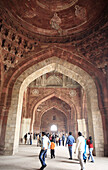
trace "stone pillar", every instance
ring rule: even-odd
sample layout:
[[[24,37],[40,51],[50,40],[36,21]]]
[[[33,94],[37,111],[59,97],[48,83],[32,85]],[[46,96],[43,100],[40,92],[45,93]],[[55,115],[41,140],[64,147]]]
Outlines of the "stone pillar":
[[[82,134],[82,136],[83,134],[85,138],[87,138],[87,134],[86,125],[85,119],[79,119],[77,120],[78,124],[78,132],[79,130]]]
[[[65,87],[66,77],[67,76],[63,75],[63,87]]]
[[[87,94],[87,108],[88,118],[89,136],[92,136],[94,143],[94,154],[97,156],[104,156],[104,140],[103,133],[102,120],[100,112],[98,107],[98,103],[96,90],[93,86],[92,84],[92,91],[90,88],[90,90]]]
[[[105,110],[107,110],[107,108],[101,108],[102,118],[103,124],[104,138],[104,156],[107,156],[108,158],[108,116],[106,113],[105,115]],[[107,112],[108,114],[108,111]]]
[[[46,74],[42,76],[41,85],[44,87],[46,84]]]
[[[22,121],[20,134],[20,138],[23,138],[26,133],[30,132],[30,125],[31,119],[29,118],[23,118]]]

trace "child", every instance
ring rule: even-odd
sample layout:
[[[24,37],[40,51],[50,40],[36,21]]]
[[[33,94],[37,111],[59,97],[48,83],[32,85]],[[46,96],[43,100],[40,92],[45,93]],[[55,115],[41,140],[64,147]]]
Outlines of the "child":
[[[54,136],[52,136],[50,148],[51,150],[51,159],[54,158],[55,158],[55,141]]]

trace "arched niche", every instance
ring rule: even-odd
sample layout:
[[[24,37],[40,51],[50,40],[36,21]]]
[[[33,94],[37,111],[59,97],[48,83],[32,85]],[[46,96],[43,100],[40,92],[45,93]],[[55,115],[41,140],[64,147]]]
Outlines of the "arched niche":
[[[43,113],[42,117],[41,115],[40,129],[41,131],[50,132],[51,134],[51,130],[50,129],[53,124],[55,124],[57,126],[58,130],[59,133],[64,132],[62,133],[67,133],[67,117],[64,112],[61,112],[63,111],[56,109],[58,108],[52,108]]]
[[[72,116],[71,109],[75,110],[74,111],[75,116],[76,118],[76,110],[75,106],[72,101],[66,98],[63,98],[63,96],[60,96],[60,92],[58,93],[56,89],[56,94],[55,92],[52,96],[52,94],[46,97],[47,96],[43,96],[43,98],[37,102],[33,104],[35,105],[32,106],[34,106],[32,111],[31,114],[32,116],[33,114],[31,124],[33,124],[35,119],[35,117],[37,117],[38,121],[41,116],[44,111],[45,113],[45,110],[40,113],[39,111],[39,116],[37,110],[40,105],[41,107],[41,104],[45,104],[43,103],[48,102],[48,107],[46,103],[45,105],[45,108],[44,109],[48,110],[48,109],[52,107],[52,108],[55,107],[60,109],[58,110],[62,110],[62,112],[64,107],[65,115],[66,113],[69,120]],[[51,100],[53,99],[58,99],[59,101],[56,107],[54,102],[53,104],[53,100],[51,103],[50,100]],[[68,110],[70,111],[65,110],[64,106],[63,106],[62,102],[66,104],[68,106]],[[49,102],[50,102],[50,106],[49,107]]]
[[[76,118],[76,109],[75,105],[71,99],[70,101],[70,98],[65,95],[66,96],[61,95],[64,93],[60,94],[59,90],[58,92],[56,88],[56,90],[52,90],[54,91],[50,93],[52,94],[47,95],[47,96],[43,94],[41,98],[37,99],[39,100],[35,102],[35,99],[31,107],[30,112],[32,116],[32,121],[33,121],[34,121],[35,117],[35,113],[37,108],[38,108],[39,105],[42,105],[40,104],[46,101],[49,100],[54,97],[55,97],[63,101],[67,104],[72,108],[73,108],[75,115]],[[33,122],[30,122],[32,123],[33,123]]]
[[[74,136],[77,136],[75,135],[77,132],[77,126],[76,113],[76,109],[71,100],[67,99],[67,100],[61,97],[60,97],[56,94],[53,95],[55,96],[50,95],[46,97],[45,97],[41,100],[39,102],[35,103],[35,107],[34,108],[33,113],[30,113],[33,115],[31,121],[31,129],[34,129],[31,131],[35,131],[39,133],[40,133],[41,118],[44,113],[49,110],[53,108],[57,108],[55,109],[59,110],[64,113],[64,114],[67,118],[67,130],[69,131],[73,131]],[[59,94],[60,96],[60,91]],[[40,109],[41,106],[41,111]],[[64,105],[65,103],[65,107]],[[73,114],[74,112],[74,116]],[[71,126],[72,124],[72,128]],[[57,90],[56,91],[57,93]]]

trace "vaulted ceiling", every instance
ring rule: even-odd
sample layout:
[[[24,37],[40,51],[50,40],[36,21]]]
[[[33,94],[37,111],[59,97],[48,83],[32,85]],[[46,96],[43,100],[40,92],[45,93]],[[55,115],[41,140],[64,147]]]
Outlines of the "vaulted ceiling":
[[[15,24],[18,28],[18,30],[21,26],[23,28],[30,33],[37,34],[54,37],[55,36],[71,36],[69,35],[81,33],[84,31],[87,31],[93,28],[99,21],[102,16],[105,12],[105,8],[107,3],[107,1],[103,0],[73,0],[64,0],[66,1],[60,0],[30,0],[4,0],[0,2],[1,6],[6,10],[8,14],[8,19],[6,20],[13,20],[13,24]]]
[[[0,0],[0,44],[2,48],[2,61],[4,65],[4,71],[8,71],[9,69],[14,70],[15,67],[27,59],[27,57],[31,57],[27,60],[30,60],[35,53],[35,55],[41,51],[49,49],[55,48],[55,46],[61,50],[64,55],[66,50],[71,53],[70,55],[76,54],[75,59],[80,60],[76,57],[79,57],[83,59],[87,62],[98,68],[105,74],[107,64],[108,48],[107,50],[108,42],[107,36],[108,22],[108,0],[64,0],[66,1],[60,0],[26,0]]]

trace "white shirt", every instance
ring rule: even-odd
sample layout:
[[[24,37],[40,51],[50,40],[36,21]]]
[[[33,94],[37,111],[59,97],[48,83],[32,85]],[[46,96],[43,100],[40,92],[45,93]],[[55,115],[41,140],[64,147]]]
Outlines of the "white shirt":
[[[43,148],[48,149],[48,145],[50,142],[48,137],[47,136],[43,136],[42,139],[41,149],[45,149]]]
[[[79,136],[77,139],[76,146],[76,152],[77,150],[80,151],[84,152],[85,148],[85,140],[83,136]]]

